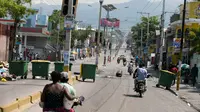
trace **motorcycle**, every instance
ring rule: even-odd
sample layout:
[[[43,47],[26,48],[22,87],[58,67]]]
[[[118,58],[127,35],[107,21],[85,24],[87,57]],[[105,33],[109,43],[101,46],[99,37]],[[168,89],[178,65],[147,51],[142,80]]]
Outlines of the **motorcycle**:
[[[118,56],[117,61],[118,65],[120,62],[120,58]]]
[[[75,112],[74,107],[79,105],[82,106],[83,101],[84,103],[85,98],[82,96],[79,97],[73,100],[73,106],[72,104],[71,109],[67,110],[70,112]],[[44,103],[42,102],[40,102],[39,105],[42,109],[44,105]],[[49,111],[50,112],[55,112],[53,111]],[[69,105],[70,105],[70,104],[69,103]],[[48,111],[47,111],[47,112],[48,112]]]
[[[142,97],[144,93],[145,91],[146,93],[146,81],[144,80],[137,80],[136,83],[135,88],[136,86],[135,90],[138,94],[139,92],[140,97]]]
[[[82,96],[78,97],[80,98],[75,99],[73,104],[69,112],[75,112],[74,107],[79,105],[82,106],[83,101],[84,103],[85,98]]]
[[[135,87],[135,92],[139,93],[140,97],[143,97],[143,94],[146,92],[147,88],[146,84],[146,80],[136,80]],[[137,76],[136,77],[137,70],[138,69],[136,69],[133,76],[135,76],[132,78],[136,78]],[[151,78],[153,76],[151,74],[147,74],[147,78]]]
[[[126,66],[127,64],[126,60],[125,62],[124,60],[123,65]]]
[[[133,73],[133,63],[130,63],[128,67],[128,72],[131,76]]]

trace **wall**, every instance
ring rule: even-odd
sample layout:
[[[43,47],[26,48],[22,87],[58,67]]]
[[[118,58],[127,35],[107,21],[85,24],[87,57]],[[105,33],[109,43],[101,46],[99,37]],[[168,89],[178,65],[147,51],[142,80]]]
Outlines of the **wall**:
[[[35,53],[38,53],[40,56],[45,57],[46,57],[46,52],[44,51],[45,49],[46,44],[47,46],[47,40],[49,40],[45,37],[34,37],[28,36],[27,39],[27,46],[34,46],[34,49],[30,51],[32,52]]]
[[[46,46],[48,38],[47,40],[47,37],[34,37],[28,36],[27,39],[27,45],[30,46],[34,46],[36,48],[44,48]]]
[[[7,61],[8,59],[8,55],[9,41],[9,37],[6,35],[9,35],[8,31],[9,33],[9,28],[8,30],[9,26],[0,24],[0,61]]]
[[[186,18],[194,18],[199,19],[200,17],[200,2],[188,2],[186,6]],[[180,13],[181,11],[180,15],[180,19],[182,19],[182,15],[183,5],[181,5],[180,8]]]

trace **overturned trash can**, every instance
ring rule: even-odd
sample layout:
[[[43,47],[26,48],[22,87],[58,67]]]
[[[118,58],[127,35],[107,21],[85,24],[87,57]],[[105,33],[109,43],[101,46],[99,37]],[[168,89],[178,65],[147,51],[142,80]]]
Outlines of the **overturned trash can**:
[[[122,77],[122,73],[123,75],[122,70],[118,70],[116,73],[116,77]]]
[[[96,67],[98,67],[94,64],[82,64],[82,69],[81,67],[82,75],[82,80],[84,83],[85,79],[93,79],[93,82],[95,82],[96,72]]]
[[[157,87],[161,86],[159,85],[166,87],[166,89],[170,89],[171,85],[172,87],[173,81],[174,81],[176,77],[175,74],[169,71],[165,70],[161,70],[160,72],[160,76],[158,82],[159,83],[155,86]]]

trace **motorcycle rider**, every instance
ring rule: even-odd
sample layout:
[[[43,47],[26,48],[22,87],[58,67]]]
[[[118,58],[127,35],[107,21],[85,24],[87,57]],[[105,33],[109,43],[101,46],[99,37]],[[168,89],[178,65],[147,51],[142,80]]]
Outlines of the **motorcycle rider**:
[[[68,72],[61,72],[61,78],[60,83],[69,93],[69,95],[75,99],[76,97],[76,91],[73,86],[68,83],[69,79],[68,76]],[[72,101],[74,100],[71,100],[66,97],[65,96],[63,100],[64,106],[64,107],[66,110],[66,112],[70,112],[70,110],[74,102]]]
[[[136,88],[137,81],[142,80],[146,81],[145,82],[145,87],[146,85],[147,71],[144,67],[144,64],[140,63],[142,64],[139,64],[139,68],[136,69],[133,75],[133,78],[135,78],[134,85],[135,83],[135,90]]]

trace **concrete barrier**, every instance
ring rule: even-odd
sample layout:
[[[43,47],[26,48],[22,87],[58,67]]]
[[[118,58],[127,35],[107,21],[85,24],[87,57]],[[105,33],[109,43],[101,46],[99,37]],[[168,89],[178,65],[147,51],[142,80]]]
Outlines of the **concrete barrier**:
[[[30,94],[31,102],[31,103],[35,103],[36,102],[40,99],[41,94],[41,90],[40,92],[35,93],[31,95]]]
[[[0,107],[1,111],[0,112],[11,112],[19,108],[19,106],[18,101],[13,101],[13,102],[7,105],[3,106]]]
[[[19,108],[24,106],[28,104],[31,104],[31,98],[32,97],[28,96],[23,98],[19,98],[15,99],[18,101],[18,106]]]

